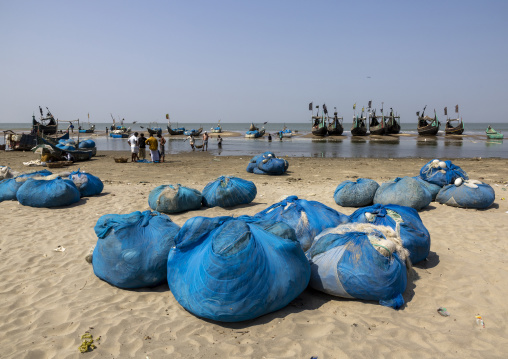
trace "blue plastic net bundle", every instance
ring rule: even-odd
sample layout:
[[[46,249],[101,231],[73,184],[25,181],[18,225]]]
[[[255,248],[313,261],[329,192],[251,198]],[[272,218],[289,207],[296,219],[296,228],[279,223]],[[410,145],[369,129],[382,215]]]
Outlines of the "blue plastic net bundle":
[[[81,194],[72,180],[57,177],[53,179],[40,178],[36,177],[38,179],[28,178],[19,188],[16,195],[17,199],[22,205],[34,207],[43,207],[47,208],[54,207],[67,206],[80,201]]]
[[[253,157],[250,161],[247,167],[247,172],[258,174],[267,175],[281,175],[285,173],[289,167],[289,163],[285,160],[280,158],[277,158],[273,152],[268,151],[261,154]]]
[[[429,205],[432,200],[432,195],[420,182],[412,177],[405,177],[401,178],[396,178],[391,181],[383,183],[378,189],[374,197],[374,204],[395,204],[410,207],[419,210]]]
[[[309,264],[297,241],[280,237],[263,229],[259,225],[228,217],[207,218],[203,217],[193,217],[185,223],[175,240],[176,246],[171,249],[168,259],[168,284],[177,301],[187,310],[197,316],[223,322],[236,322],[252,319],[285,307],[307,287],[310,275]]]
[[[157,187],[150,192],[148,200],[149,206],[154,210],[165,213],[177,213],[192,210],[196,210],[201,208],[202,198],[202,194],[198,190],[182,186],[179,184],[174,185],[171,184],[167,185],[162,185]]]
[[[300,199],[296,196],[290,196],[280,202],[276,203],[255,215],[257,217],[286,223],[295,230],[297,238],[304,252],[310,247],[315,237],[325,229],[349,222],[349,217],[319,202]]]
[[[19,176],[4,179],[0,181],[0,202],[8,200],[17,200],[17,192],[27,178],[41,176],[46,176],[51,175],[51,172],[47,170],[40,171],[18,175]],[[10,171],[6,171],[6,175],[10,177]]]
[[[76,150],[76,144],[74,140],[72,139],[60,139],[58,144],[55,146],[58,148],[65,151],[72,151]]]
[[[452,184],[443,187],[436,197],[436,201],[442,204],[457,207],[483,209],[490,207],[494,203],[495,197],[495,192],[491,186],[480,181],[474,180],[467,180],[462,182],[458,185]]]
[[[101,279],[115,286],[128,289],[156,286],[165,283],[167,275],[167,260],[170,249],[174,244],[174,240],[179,230],[179,226],[172,222],[167,215],[149,211],[141,212],[137,211],[129,214],[110,214],[100,217],[94,228],[96,234],[98,238],[97,243],[94,249],[92,262],[95,275]]]
[[[442,187],[446,185],[454,182],[457,178],[461,178],[465,180],[469,179],[467,173],[458,166],[454,165],[451,161],[439,161],[438,158],[430,161],[421,168],[420,173],[420,177],[424,180]]]
[[[224,208],[231,207],[242,204],[247,204],[253,201],[257,193],[257,189],[254,182],[235,177],[227,176],[221,176],[216,180],[207,184],[202,192],[202,202],[204,206],[211,207],[218,206]]]
[[[85,197],[97,195],[102,193],[104,186],[103,182],[97,177],[89,173],[84,172],[80,172],[80,168],[79,170],[73,172],[69,175],[69,179],[71,179],[79,190],[81,197]]]
[[[427,181],[423,179],[419,176],[414,176],[413,178],[417,180],[421,185],[427,189],[430,193],[433,201],[435,200],[438,193],[441,189],[442,187],[435,184]]]
[[[386,205],[377,204],[372,206],[367,207],[356,210],[350,217],[351,222],[356,223],[369,223],[375,225],[383,225],[399,231],[403,246],[409,251],[410,259],[413,264],[417,263],[425,259],[429,255],[431,243],[431,238],[429,232],[424,225],[417,211],[413,208],[390,204]]]
[[[379,301],[380,304],[397,309],[404,304],[403,294],[407,285],[407,273],[410,267],[410,263],[406,262],[407,252],[403,247],[396,235],[391,228],[366,224],[355,223],[342,225],[325,231],[317,237],[311,248],[306,253],[311,265],[311,273],[310,286],[326,293],[340,297]]]
[[[371,205],[373,201],[376,192],[380,185],[372,179],[360,178],[355,182],[347,180],[339,184],[335,190],[334,195],[334,199],[337,204],[344,207],[361,207]]]
[[[78,147],[80,149],[90,149],[96,147],[96,142],[90,139],[86,139],[88,140],[80,141]]]

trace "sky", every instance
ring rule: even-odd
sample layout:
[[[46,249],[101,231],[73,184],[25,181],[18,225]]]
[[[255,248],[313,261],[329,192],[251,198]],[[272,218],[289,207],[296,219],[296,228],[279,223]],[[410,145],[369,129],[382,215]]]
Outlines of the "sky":
[[[311,122],[309,103],[316,105],[326,104],[331,113],[335,106],[345,122],[351,122],[354,102],[359,109],[371,100],[374,108],[393,108],[405,123],[416,122],[416,112],[427,106],[427,115],[436,109],[439,119],[445,119],[442,108],[447,107],[450,116],[457,104],[464,122],[504,122],[503,108],[508,99],[508,1],[433,0],[419,1],[288,1],[284,0],[230,1],[127,1],[123,0],[53,1],[0,0],[0,123],[30,123],[32,114],[38,115],[38,106],[48,107],[59,120],[86,120],[89,113],[91,122],[110,122],[112,116],[130,121],[166,123],[165,115],[169,114],[172,122],[186,123],[241,122]]]

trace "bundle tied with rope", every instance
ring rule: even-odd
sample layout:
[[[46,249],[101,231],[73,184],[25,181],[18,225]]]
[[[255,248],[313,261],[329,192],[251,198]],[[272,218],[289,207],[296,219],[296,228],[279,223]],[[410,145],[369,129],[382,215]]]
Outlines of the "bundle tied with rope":
[[[174,185],[170,184],[168,185],[162,185],[157,187],[150,192],[148,200],[149,205],[153,210],[164,213],[177,213],[192,210],[196,210],[201,208],[202,198],[201,192],[195,189],[182,186],[179,184]]]

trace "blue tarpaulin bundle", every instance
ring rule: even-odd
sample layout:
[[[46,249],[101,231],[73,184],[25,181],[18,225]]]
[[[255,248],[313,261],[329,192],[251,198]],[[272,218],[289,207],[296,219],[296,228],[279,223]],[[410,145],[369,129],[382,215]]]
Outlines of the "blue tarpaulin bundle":
[[[406,177],[400,178],[398,177],[391,181],[383,183],[378,189],[374,197],[374,203],[387,204],[395,204],[414,208],[419,210],[429,205],[432,200],[432,195],[420,182],[412,177]]]
[[[348,180],[344,181],[337,186],[334,193],[334,199],[337,204],[344,207],[360,207],[367,206],[373,203],[374,196],[379,186],[377,182],[371,179],[364,178],[360,178],[355,182]]]
[[[421,184],[430,192],[432,197],[432,201],[434,201],[435,200],[438,193],[441,189],[442,187],[439,186],[433,183],[427,181],[423,179],[419,176],[414,176],[413,178],[415,179]]]
[[[349,216],[352,223],[368,223],[376,225],[381,225],[390,227],[396,231],[398,223],[403,246],[410,252],[410,257],[412,264],[417,263],[427,258],[430,251],[431,239],[430,234],[424,225],[417,211],[413,208],[390,204],[386,205],[376,204],[375,205],[359,209]]]
[[[204,206],[211,207],[218,206],[224,208],[235,206],[241,204],[247,204],[253,201],[257,193],[257,189],[254,182],[231,176],[221,176],[216,180],[207,184],[202,192],[202,201]]]
[[[171,291],[179,303],[186,309],[197,316],[223,322],[236,322],[252,319],[283,308],[299,295],[308,285],[310,274],[309,264],[298,242],[280,237],[263,229],[258,225],[229,217],[206,218],[202,217],[193,217],[185,223],[175,240],[176,245],[170,251],[167,263],[168,283]]]
[[[56,147],[62,150],[67,151],[72,150],[70,151],[76,150],[76,144],[74,140],[72,139],[60,139],[58,145],[57,143]]]
[[[90,149],[96,147],[96,142],[90,139],[86,139],[88,140],[80,141],[78,147],[80,149]]]
[[[16,196],[17,192],[23,183],[26,178],[34,177],[39,176],[46,176],[51,175],[51,172],[47,170],[44,170],[31,173],[23,174],[13,178],[8,178],[0,181],[0,202],[7,200],[16,200],[17,198]]]
[[[319,202],[300,199],[296,196],[290,196],[285,199],[256,214],[255,216],[280,222],[284,222],[294,229],[298,240],[304,252],[310,247],[315,237],[326,228],[334,227],[349,222],[348,216],[344,215],[329,207]]]
[[[150,192],[148,200],[149,206],[154,210],[165,213],[175,213],[200,209],[202,200],[202,194],[198,190],[182,186],[179,184],[174,185],[171,184],[167,185],[162,185],[157,187]]]
[[[424,180],[442,187],[446,185],[454,182],[457,178],[461,178],[465,180],[469,179],[467,173],[458,166],[454,165],[451,161],[439,161],[438,158],[430,161],[421,168],[420,173],[420,177]]]
[[[80,192],[72,180],[57,177],[53,179],[36,179],[28,178],[18,190],[17,195],[17,199],[22,205],[34,207],[43,207],[48,208],[52,207],[67,206],[80,201]]]
[[[93,252],[92,262],[95,275],[101,279],[115,286],[128,289],[156,286],[165,283],[167,275],[167,261],[169,250],[175,244],[174,240],[179,230],[179,226],[172,222],[167,215],[149,211],[141,212],[137,211],[129,214],[108,214],[100,217],[94,228],[98,240]]]
[[[286,160],[277,158],[273,152],[268,151],[264,153],[253,157],[247,167],[247,172],[258,174],[271,175],[279,175],[283,174],[287,171],[289,164]]]
[[[406,265],[407,252],[387,230],[394,233],[390,228],[356,223],[343,225],[325,231],[317,237],[311,248],[306,253],[311,265],[311,273],[310,286],[316,289],[332,295],[348,298],[353,298],[378,301],[383,305],[399,309],[404,303],[402,295],[406,288],[407,282],[407,271],[410,264]]]
[[[74,183],[78,189],[82,197],[92,196],[100,194],[103,190],[104,186],[101,180],[97,177],[91,174],[85,172],[81,172],[78,168],[78,170],[73,172],[69,175],[69,179],[71,179]]]
[[[489,185],[480,181],[472,180],[466,180],[459,185],[451,184],[444,187],[441,190],[438,194],[436,199],[439,203],[457,207],[483,209],[488,208],[494,203],[495,197],[495,193],[492,187]]]

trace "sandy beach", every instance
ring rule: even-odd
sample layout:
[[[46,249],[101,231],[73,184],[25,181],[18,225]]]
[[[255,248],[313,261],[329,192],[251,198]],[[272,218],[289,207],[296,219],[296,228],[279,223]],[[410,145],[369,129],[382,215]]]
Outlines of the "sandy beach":
[[[491,185],[496,193],[495,203],[486,210],[461,209],[433,203],[419,214],[431,235],[431,252],[428,260],[414,266],[413,276],[404,294],[406,305],[399,310],[384,307],[375,302],[341,299],[310,289],[306,290],[286,308],[250,321],[231,324],[203,320],[184,310],[174,298],[167,285],[137,290],[121,290],[97,278],[85,258],[97,241],[93,228],[101,215],[112,213],[122,214],[148,210],[148,195],[157,185],[178,183],[201,191],[207,183],[222,175],[231,175],[254,181],[259,194],[251,204],[228,209],[208,208],[169,216],[180,227],[193,216],[253,215],[288,195],[321,202],[347,215],[352,214],[356,208],[343,208],[334,203],[333,194],[338,184],[346,179],[371,178],[380,183],[396,177],[415,176],[429,159],[393,159],[289,158],[289,172],[282,176],[262,176],[249,173],[245,170],[250,157],[223,157],[197,151],[166,158],[162,164],[114,163],[114,157],[130,157],[128,152],[101,152],[90,161],[75,164],[60,170],[84,170],[99,177],[105,184],[102,195],[84,198],[70,207],[50,209],[25,207],[14,201],[1,202],[0,269],[3,276],[0,298],[1,358],[312,358],[504,358],[508,352],[508,307],[506,303],[508,292],[508,159],[451,159],[474,179],[479,179]],[[32,172],[43,167],[25,167],[22,162],[39,158],[30,152],[8,152],[0,151],[0,164],[21,172]],[[79,353],[80,337],[87,331],[99,339],[96,350],[83,354]],[[486,328],[476,325],[475,315],[482,315]],[[436,311],[445,306],[451,315],[445,318]],[[54,251],[58,246],[66,248],[64,252]]]

